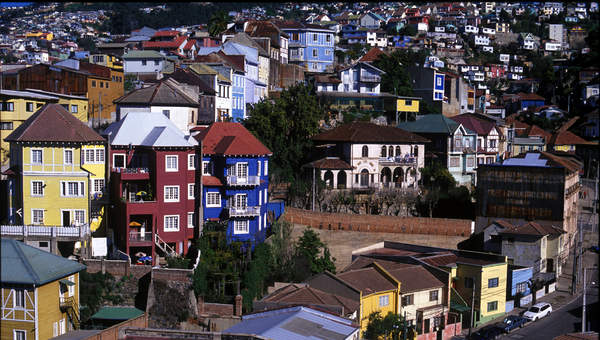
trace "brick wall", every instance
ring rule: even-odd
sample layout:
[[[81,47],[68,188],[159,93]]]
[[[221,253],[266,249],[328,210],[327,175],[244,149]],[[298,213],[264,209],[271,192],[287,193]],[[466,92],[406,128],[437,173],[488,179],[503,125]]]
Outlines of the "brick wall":
[[[136,279],[139,279],[148,273],[152,271],[152,266],[140,265],[130,265],[128,261],[120,260],[104,260],[90,259],[86,259],[82,261],[87,267],[87,272],[90,273],[102,272],[103,268],[105,272],[107,272],[114,276],[125,276],[131,274],[133,274]]]
[[[471,230],[471,220],[455,219],[412,217],[402,217],[388,216],[323,213],[315,212],[293,208],[287,208],[283,218],[290,223],[304,225],[319,229],[328,230],[337,230],[371,232],[400,233],[407,234],[426,234],[469,237]]]
[[[116,340],[120,338],[119,333],[123,328],[130,327],[135,327],[144,328],[148,327],[148,321],[146,313],[136,318],[125,321],[106,329],[99,333],[86,338],[84,340]]]
[[[193,270],[189,269],[180,269],[158,268],[152,268],[152,280],[171,281],[176,281],[188,283],[192,284],[191,275],[193,274]]]

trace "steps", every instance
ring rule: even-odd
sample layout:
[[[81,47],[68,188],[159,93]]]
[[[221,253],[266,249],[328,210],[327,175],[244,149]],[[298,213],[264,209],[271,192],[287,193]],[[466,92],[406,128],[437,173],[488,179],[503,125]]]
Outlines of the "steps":
[[[175,256],[177,255],[175,250],[159,237],[159,235],[155,233],[154,236],[155,236],[154,240],[157,247],[163,251],[168,256]]]

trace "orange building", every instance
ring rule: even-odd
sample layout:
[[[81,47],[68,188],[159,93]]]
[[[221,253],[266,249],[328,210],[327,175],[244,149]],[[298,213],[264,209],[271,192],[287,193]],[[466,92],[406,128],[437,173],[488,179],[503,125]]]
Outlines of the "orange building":
[[[89,73],[87,82],[87,96],[89,100],[89,116],[88,121],[92,122],[92,126],[97,126],[105,122],[113,122],[116,118],[116,107],[113,101],[118,98],[124,95],[124,80],[123,71],[91,63],[80,61],[80,70]]]

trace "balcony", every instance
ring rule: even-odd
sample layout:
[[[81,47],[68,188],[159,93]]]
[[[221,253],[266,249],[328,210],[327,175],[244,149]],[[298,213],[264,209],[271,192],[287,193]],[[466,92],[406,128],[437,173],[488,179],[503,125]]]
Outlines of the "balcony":
[[[363,82],[381,82],[381,78],[380,76],[364,74],[361,74],[360,77],[360,81]]]
[[[137,232],[130,232],[129,235],[129,242],[132,243],[148,243],[152,242],[152,232],[143,232],[145,233]]]
[[[112,173],[119,173],[121,180],[146,180],[150,178],[150,173],[148,168],[112,168]]]
[[[259,185],[260,183],[260,177],[258,176],[248,176],[244,177],[234,176],[227,176],[227,184],[230,186],[250,186]]]
[[[232,217],[236,217],[255,216],[259,216],[260,214],[260,206],[249,206],[245,207],[228,207],[229,209],[229,216]]]
[[[382,165],[416,165],[417,163],[417,158],[415,157],[403,157],[398,156],[394,157],[380,157],[379,160],[379,164]]]
[[[4,237],[16,236],[23,237],[33,236],[38,237],[76,238],[82,238],[91,233],[89,225],[85,224],[81,226],[72,226],[68,227],[62,226],[52,226],[30,225],[0,225],[0,235]]]
[[[295,54],[291,54],[289,57],[289,60],[292,61],[302,61],[304,60],[304,56],[302,55]]]

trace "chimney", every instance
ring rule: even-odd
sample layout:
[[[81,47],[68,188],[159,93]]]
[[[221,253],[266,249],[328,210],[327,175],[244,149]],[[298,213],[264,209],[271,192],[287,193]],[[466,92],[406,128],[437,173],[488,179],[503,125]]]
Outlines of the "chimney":
[[[234,315],[237,316],[242,316],[242,313],[243,297],[239,294],[235,296]]]

